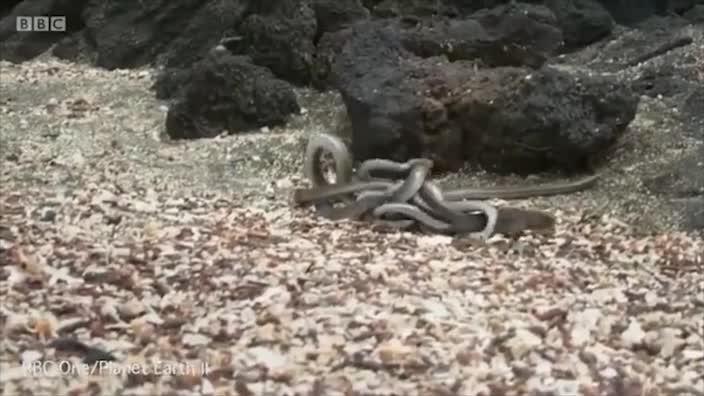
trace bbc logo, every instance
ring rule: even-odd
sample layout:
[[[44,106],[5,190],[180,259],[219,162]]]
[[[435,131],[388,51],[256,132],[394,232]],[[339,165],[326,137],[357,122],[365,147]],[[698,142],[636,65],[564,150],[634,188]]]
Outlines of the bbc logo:
[[[16,19],[16,30],[19,32],[62,32],[66,31],[66,16],[18,16]]]

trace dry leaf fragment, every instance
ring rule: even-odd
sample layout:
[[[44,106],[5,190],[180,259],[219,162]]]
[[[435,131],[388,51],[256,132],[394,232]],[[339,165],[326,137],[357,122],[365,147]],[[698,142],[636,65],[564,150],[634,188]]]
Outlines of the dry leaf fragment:
[[[136,336],[139,343],[144,344],[150,342],[154,339],[156,332],[156,328],[153,324],[149,323],[142,317],[133,319],[130,323],[130,327],[132,331]]]
[[[160,233],[162,227],[160,223],[156,221],[149,221],[144,225],[143,232],[144,238],[151,241],[156,240],[160,237],[161,231]]]
[[[45,264],[40,261],[35,255],[26,253],[24,248],[20,247],[19,245],[15,245],[10,250],[11,261],[22,271],[29,276],[38,280],[45,280],[47,276]]]
[[[31,316],[28,325],[28,330],[32,333],[37,335],[43,343],[49,338],[53,338],[57,336],[57,330],[59,326],[59,323],[57,319],[53,314],[46,312],[38,312]]]
[[[510,339],[506,341],[505,345],[510,349],[513,356],[518,359],[523,357],[535,348],[539,347],[542,343],[542,338],[538,336],[529,330],[524,328],[518,328]]]
[[[208,345],[210,341],[210,337],[208,337],[202,334],[189,333],[182,336],[182,342],[183,344],[191,347]]]
[[[140,300],[136,299],[132,299],[118,306],[118,311],[121,317],[126,320],[130,320],[144,313],[146,309],[144,305]]]
[[[378,346],[377,350],[380,360],[385,364],[402,364],[410,359],[416,350],[413,347],[406,345],[398,338],[393,338]]]

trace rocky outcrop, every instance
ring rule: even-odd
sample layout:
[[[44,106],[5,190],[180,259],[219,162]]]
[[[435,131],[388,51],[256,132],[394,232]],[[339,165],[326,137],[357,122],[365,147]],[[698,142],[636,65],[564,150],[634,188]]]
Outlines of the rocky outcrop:
[[[473,17],[458,20],[444,19],[428,22],[403,18],[362,23],[348,29],[323,37],[319,47],[318,77],[321,85],[333,87],[342,93],[352,125],[352,151],[359,160],[386,155],[399,161],[422,155],[433,158],[438,169],[456,170],[469,160],[498,171],[529,172],[559,167],[575,171],[584,168],[590,158],[614,142],[633,118],[638,101],[628,86],[603,78],[584,75],[579,78],[542,65],[560,48],[562,37],[553,14],[546,7],[518,5],[500,7],[475,13]]]
[[[213,137],[227,131],[239,131],[250,130],[262,125],[279,125],[285,122],[288,115],[300,110],[291,84],[276,78],[268,69],[253,65],[248,57],[236,57],[221,49],[212,52],[186,72],[173,68],[170,73],[164,73],[156,83],[155,87],[159,97],[173,97],[174,101],[169,109],[166,121],[166,133],[174,139],[188,139]]]
[[[239,36],[235,46],[230,48],[233,53],[249,55],[255,64],[269,68],[279,77],[298,84],[308,84],[310,80],[310,72],[315,50],[313,41],[317,31],[317,23],[311,2],[304,0],[251,2],[248,11],[248,15],[242,23],[236,27],[236,31]]]

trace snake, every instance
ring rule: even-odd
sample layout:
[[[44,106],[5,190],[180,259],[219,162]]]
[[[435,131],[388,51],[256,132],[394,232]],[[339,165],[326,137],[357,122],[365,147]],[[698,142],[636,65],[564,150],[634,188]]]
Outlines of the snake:
[[[401,163],[385,159],[372,159],[364,161],[353,173],[353,162],[346,145],[336,135],[318,134],[310,138],[307,146],[304,163],[304,175],[314,183],[312,188],[295,190],[294,201],[299,204],[314,203],[319,214],[331,219],[356,219],[370,211],[378,218],[392,218],[384,221],[400,228],[408,228],[415,219],[422,227],[438,233],[458,232],[486,238],[493,233],[514,234],[524,229],[540,229],[553,227],[555,220],[551,215],[539,211],[508,207],[497,208],[482,201],[488,199],[495,198],[508,200],[571,193],[588,188],[600,178],[597,173],[572,182],[560,182],[528,186],[518,186],[487,188],[467,188],[443,192],[432,181],[426,180],[432,166],[432,160],[420,158]],[[324,177],[320,164],[321,156],[326,152],[331,153],[335,163],[336,183],[330,184]],[[406,177],[402,182],[393,182],[380,176],[375,177],[375,173],[389,174]],[[338,198],[347,204],[342,207],[335,207],[328,201]],[[357,194],[357,200],[348,198],[353,194]],[[436,214],[437,218],[428,213]]]
[[[481,215],[463,213],[448,207],[439,188],[434,184],[426,181],[433,164],[432,160],[420,158],[401,163],[384,159],[374,159],[363,162],[356,173],[357,182],[344,184],[352,178],[348,167],[351,162],[345,146],[340,139],[329,135],[318,135],[313,138],[307,147],[304,174],[314,182],[315,188],[297,190],[294,194],[294,200],[299,203],[315,201],[318,214],[331,220],[356,219],[371,210],[377,218],[393,213],[407,219],[415,219],[434,232],[468,232],[473,236],[487,238],[492,234],[498,211],[492,206],[482,202],[465,201],[462,210],[484,211],[489,219],[485,222]],[[331,152],[340,176],[335,184],[329,184],[325,179],[319,163],[324,150]],[[353,193],[359,193],[357,201],[335,209],[326,199],[345,197]],[[377,221],[399,228],[407,228],[413,223],[403,219]],[[436,219],[421,210],[414,210],[414,206],[404,203],[411,200],[428,211],[439,214],[442,219]],[[400,183],[392,183],[385,179],[375,177],[375,172],[381,172],[386,176],[406,178]],[[346,169],[340,169],[341,163]],[[481,233],[473,232],[482,229]]]
[[[462,199],[471,199],[480,200],[496,198],[506,200],[530,198],[540,196],[546,196],[566,194],[580,191],[590,187],[601,177],[597,174],[593,174],[571,181],[559,182],[529,186],[518,186],[487,188],[467,188],[448,191],[444,193],[445,198],[452,201]]]

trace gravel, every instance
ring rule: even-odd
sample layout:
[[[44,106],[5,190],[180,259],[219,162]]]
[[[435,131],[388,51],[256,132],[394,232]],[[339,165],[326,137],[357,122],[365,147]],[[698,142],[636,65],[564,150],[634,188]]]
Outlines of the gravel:
[[[3,395],[163,394],[190,395],[704,395],[704,300],[701,237],[632,223],[631,209],[619,210],[619,196],[614,187],[631,163],[613,164],[598,188],[572,196],[523,201],[515,205],[537,206],[559,217],[555,235],[527,235],[515,240],[496,236],[484,244],[460,238],[393,232],[358,222],[328,222],[290,205],[290,188],[305,183],[299,175],[305,139],[311,133],[345,129],[338,97],[301,91],[302,112],[287,127],[207,140],[174,143],[163,138],[164,105],[149,92],[155,70],[106,71],[43,57],[18,65],[1,63],[3,94],[0,104],[0,283],[3,341],[0,351],[0,387]],[[69,336],[113,354],[116,360],[101,370],[80,370],[82,353],[67,353],[49,343]],[[494,180],[480,173],[462,180]],[[35,361],[51,362],[36,369]]]

